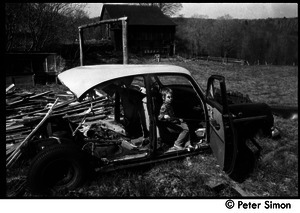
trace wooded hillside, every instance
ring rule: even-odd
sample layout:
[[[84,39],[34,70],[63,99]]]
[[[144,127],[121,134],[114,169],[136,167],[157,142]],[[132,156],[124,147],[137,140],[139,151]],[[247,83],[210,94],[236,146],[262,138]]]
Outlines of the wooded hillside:
[[[248,20],[234,19],[228,15],[214,19],[206,19],[208,18],[197,15],[192,18],[173,18],[173,21],[177,24],[175,41],[176,45],[176,54],[185,57],[196,57],[200,56],[223,57],[235,58],[244,60],[251,64],[295,65],[298,65],[298,18],[285,18]],[[83,6],[81,4],[61,3],[10,3],[5,5],[5,44],[6,52],[36,52],[40,51],[47,52],[71,52],[66,49],[65,44],[78,45],[78,26],[88,23],[91,23],[100,18],[88,18],[87,14],[82,10]],[[94,30],[85,34],[85,40],[102,40],[99,36],[99,31]],[[73,53],[67,57],[75,57]]]
[[[285,65],[298,65],[298,18],[262,19],[252,20],[230,19],[223,18],[221,19],[183,18],[174,18],[173,21],[177,24],[176,33],[177,42],[176,46],[178,54],[187,57],[208,56],[237,58],[245,60],[252,64],[262,64]]]

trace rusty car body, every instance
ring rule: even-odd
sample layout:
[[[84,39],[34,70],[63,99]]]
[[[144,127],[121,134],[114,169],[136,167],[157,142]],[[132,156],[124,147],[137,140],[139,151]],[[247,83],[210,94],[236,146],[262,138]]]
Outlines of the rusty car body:
[[[182,67],[171,65],[94,65],[92,66],[81,66],[62,72],[58,77],[61,83],[67,87],[79,101],[90,100],[90,106],[85,113],[94,114],[97,119],[87,120],[83,119],[75,125],[69,116],[57,116],[48,120],[43,137],[35,142],[34,150],[35,156],[31,164],[28,176],[28,184],[32,191],[40,192],[53,188],[60,189],[65,188],[72,189],[77,187],[83,181],[85,176],[90,170],[102,172],[182,158],[200,154],[211,149],[221,168],[234,180],[243,181],[252,170],[261,148],[254,138],[258,132],[262,132],[268,136],[272,134],[274,120],[269,106],[263,103],[231,103],[225,84],[225,77],[218,75],[214,75],[209,78],[206,91],[197,83],[188,70]],[[174,101],[173,105],[176,116],[188,124],[192,148],[188,147],[181,150],[171,150],[176,136],[165,129],[163,123],[157,119],[162,100],[160,92],[165,86],[173,89]],[[126,100],[122,98],[121,89],[126,87],[126,95],[134,97],[136,101],[125,105]],[[104,100],[110,103],[97,108],[97,100]],[[97,115],[100,110],[102,116]],[[143,121],[145,126],[141,127]],[[136,107],[141,107],[141,111]]]

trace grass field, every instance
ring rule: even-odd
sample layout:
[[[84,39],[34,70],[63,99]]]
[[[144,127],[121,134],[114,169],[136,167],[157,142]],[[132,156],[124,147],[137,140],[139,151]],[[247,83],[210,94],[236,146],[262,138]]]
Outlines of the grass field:
[[[76,190],[67,192],[61,192],[55,195],[65,197],[109,197],[113,198],[120,197],[154,197],[158,198],[163,197],[195,197],[199,198],[204,197],[235,197],[240,196],[232,187],[235,183],[231,181],[221,170],[212,154],[208,154],[200,155],[190,158],[192,165],[188,166],[184,160],[161,163],[150,167],[124,170],[103,174],[97,174],[90,176],[89,180],[80,188]],[[181,61],[164,59],[161,63],[173,64],[185,67],[191,72],[199,84],[205,89],[208,77],[213,74],[225,75],[226,81],[227,89],[238,91],[244,94],[248,94],[251,100],[255,102],[264,102],[271,105],[286,105],[293,106],[298,105],[298,67],[278,66],[253,66],[225,65],[220,63],[201,61],[191,61],[187,62]],[[259,143],[263,148],[262,155],[255,170],[247,180],[239,185],[243,190],[251,195],[258,197],[293,197],[298,196],[298,120],[287,120],[279,117],[275,117],[275,125],[281,130],[281,138],[274,140],[267,138],[258,138]],[[58,88],[54,85],[43,86],[38,90],[55,90]],[[159,63],[152,60],[144,60],[143,63]],[[32,195],[25,191],[24,197],[31,197]],[[63,86],[58,86],[59,90],[64,90]],[[212,184],[220,187],[212,188]],[[30,90],[33,88],[26,88]]]

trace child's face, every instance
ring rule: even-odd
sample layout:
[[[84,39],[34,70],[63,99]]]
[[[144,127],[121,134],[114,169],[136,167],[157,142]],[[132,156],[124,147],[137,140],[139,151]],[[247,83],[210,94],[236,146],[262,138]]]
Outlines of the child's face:
[[[167,103],[171,103],[173,98],[172,95],[173,94],[167,93],[166,93],[164,102],[165,101]]]

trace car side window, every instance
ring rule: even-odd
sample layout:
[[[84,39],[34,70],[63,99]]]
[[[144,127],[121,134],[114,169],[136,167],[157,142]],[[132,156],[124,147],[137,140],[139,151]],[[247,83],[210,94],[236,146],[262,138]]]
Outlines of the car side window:
[[[145,87],[144,78],[141,76],[135,76],[131,84],[131,86],[133,86],[144,87],[145,89]]]
[[[182,76],[178,75],[163,75],[159,76],[159,78],[160,82],[164,85],[170,85],[174,84],[181,85],[191,85],[189,80],[186,78]]]

